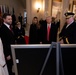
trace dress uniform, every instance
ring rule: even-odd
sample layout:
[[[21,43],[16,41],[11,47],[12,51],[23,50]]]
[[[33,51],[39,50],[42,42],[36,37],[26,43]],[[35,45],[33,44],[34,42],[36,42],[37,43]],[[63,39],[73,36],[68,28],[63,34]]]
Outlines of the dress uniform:
[[[76,23],[75,23],[73,18],[74,14],[75,13],[69,12],[67,12],[64,14],[66,18],[66,22],[63,28],[62,29],[61,33],[59,35],[59,39],[60,41],[63,40],[63,43],[66,44],[75,44],[76,42]]]

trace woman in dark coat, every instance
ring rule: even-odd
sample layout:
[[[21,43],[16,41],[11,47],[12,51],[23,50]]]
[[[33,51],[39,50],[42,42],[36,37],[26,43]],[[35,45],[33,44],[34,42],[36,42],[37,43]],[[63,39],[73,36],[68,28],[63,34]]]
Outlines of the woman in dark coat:
[[[15,35],[17,44],[25,44],[25,38],[24,40],[25,32],[24,28],[22,28],[20,22],[19,23],[18,21],[17,26],[15,30]]]
[[[36,17],[34,17],[32,23],[30,27],[29,38],[29,44],[40,44],[41,42],[41,28],[39,23],[38,25],[38,18]]]

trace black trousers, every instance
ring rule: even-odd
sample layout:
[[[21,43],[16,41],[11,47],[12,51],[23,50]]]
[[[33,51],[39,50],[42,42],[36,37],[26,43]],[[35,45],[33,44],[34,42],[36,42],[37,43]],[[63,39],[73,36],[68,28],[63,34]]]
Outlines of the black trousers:
[[[14,73],[12,71],[13,61],[11,60],[7,60],[9,61],[6,61],[7,66],[9,74],[10,75],[14,75]]]

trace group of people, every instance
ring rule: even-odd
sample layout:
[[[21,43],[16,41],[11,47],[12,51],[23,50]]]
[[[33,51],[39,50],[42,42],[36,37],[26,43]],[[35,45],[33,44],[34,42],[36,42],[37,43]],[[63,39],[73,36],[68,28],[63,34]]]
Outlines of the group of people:
[[[16,27],[15,31],[12,31],[11,27],[12,21],[12,16],[10,14],[6,13],[5,13],[2,18],[3,18],[3,22],[0,28],[0,72],[4,72],[2,71],[6,66],[8,70],[7,73],[1,75],[8,75],[9,72],[9,75],[14,75],[13,71],[12,73],[12,68],[13,64],[11,50],[11,44],[17,44],[17,43],[21,44],[21,41],[22,43],[23,44],[25,44],[25,40],[23,39],[25,35],[25,32],[23,28],[21,27],[20,22],[17,23],[17,27]],[[49,16],[45,18],[47,19],[46,20],[42,20],[38,22],[38,18],[36,17],[34,17],[31,26],[30,24],[29,39],[29,44],[51,44],[51,42],[57,42],[57,33],[59,25],[59,23],[52,22],[52,18]],[[61,44],[76,44],[76,23],[74,21],[74,17],[73,19],[74,13],[70,12],[67,12],[63,15],[65,15],[66,21],[66,22],[60,34],[59,35],[59,40]],[[21,40],[22,40],[23,40],[22,42]]]
[[[12,24],[14,30],[15,28],[17,19],[15,15],[15,13],[14,13],[10,16],[12,16]],[[22,18],[21,12],[18,17],[18,20],[21,24],[22,27],[23,16]]]
[[[29,38],[29,44],[51,44],[51,42],[56,42],[57,40],[57,34],[59,25],[57,23],[53,22],[52,23],[52,19],[49,15],[47,18],[46,16],[46,20],[42,20],[38,22],[38,18],[36,17],[34,17],[31,25],[30,24]]]
[[[43,20],[40,21],[40,25],[38,22],[38,18],[36,17],[33,18],[33,21],[30,27],[29,42],[31,44],[51,44],[51,42],[57,42],[57,35],[58,29],[60,25],[60,22],[54,22],[56,21],[52,22],[52,18],[49,16],[45,18],[47,19],[43,21]],[[75,14],[71,12],[67,12],[64,14],[65,16],[66,21],[65,24],[62,29],[60,33],[59,34],[59,42],[62,44],[76,44],[76,23],[74,19],[74,16]]]

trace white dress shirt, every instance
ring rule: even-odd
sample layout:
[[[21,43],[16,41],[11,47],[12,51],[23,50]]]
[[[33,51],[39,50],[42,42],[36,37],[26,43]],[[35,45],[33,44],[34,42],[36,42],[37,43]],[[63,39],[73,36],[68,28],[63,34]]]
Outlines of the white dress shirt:
[[[10,30],[10,25],[8,25],[8,24],[4,22],[4,23]]]
[[[47,24],[47,30],[49,25],[51,29],[51,23],[49,24]]]
[[[66,26],[67,29],[74,21],[71,22],[71,23]]]

